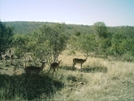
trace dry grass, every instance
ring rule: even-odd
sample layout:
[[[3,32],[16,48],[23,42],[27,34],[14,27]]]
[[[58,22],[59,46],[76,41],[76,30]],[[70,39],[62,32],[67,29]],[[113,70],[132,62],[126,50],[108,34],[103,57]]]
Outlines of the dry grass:
[[[61,67],[61,69],[60,69],[53,74],[54,73],[47,74],[49,67],[46,67],[43,72],[40,73],[41,77],[34,78],[32,76],[32,80],[29,77],[28,79],[32,81],[36,82],[36,79],[38,79],[37,81],[41,82],[39,83],[35,83],[30,87],[38,86],[34,90],[33,88],[31,92],[36,92],[31,96],[36,96],[31,100],[38,100],[42,101],[46,100],[51,101],[79,101],[133,101],[134,99],[134,95],[133,97],[134,91],[134,63],[130,62],[114,61],[110,61],[100,58],[89,57],[85,63],[84,62],[82,70],[83,71],[79,70],[80,65],[76,65],[76,69],[72,71],[72,59],[75,57],[81,58],[85,58],[83,54],[79,53],[78,53],[74,56],[69,55],[68,51],[64,51],[59,57],[59,60],[62,60]],[[16,93],[15,101],[16,99],[23,100],[29,100],[29,98],[27,97],[23,97],[23,95],[19,96],[18,97]],[[21,91],[22,94],[26,93],[30,95],[26,89],[24,92]],[[40,85],[37,85],[41,83],[41,87],[38,87]],[[36,93],[38,93],[38,98],[36,95]],[[47,92],[46,88],[47,89],[49,90]],[[28,85],[32,84],[29,82],[31,84],[26,84]],[[3,88],[1,89],[5,89],[7,88]]]
[[[60,100],[64,98],[64,100],[71,101],[71,100],[86,101],[129,101],[127,100],[131,101],[134,100],[133,94],[134,88],[134,63],[128,62],[114,61],[110,61],[100,58],[89,57],[85,63],[83,64],[83,68],[82,72],[76,70],[74,71],[65,71],[67,76],[71,76],[72,78],[71,84],[69,85],[68,83],[67,87],[64,88],[66,89],[62,89],[59,93],[63,92],[61,96],[59,98]],[[68,56],[67,53],[63,53],[60,57],[63,61],[63,66],[67,65],[68,66],[72,66],[72,58],[73,60],[74,56]],[[75,57],[84,58],[83,54],[78,53]],[[54,99],[56,99],[59,94],[58,94],[54,96]],[[79,65],[75,67],[79,69]],[[102,70],[106,70],[105,72]],[[73,86],[70,87],[70,85],[71,85]]]

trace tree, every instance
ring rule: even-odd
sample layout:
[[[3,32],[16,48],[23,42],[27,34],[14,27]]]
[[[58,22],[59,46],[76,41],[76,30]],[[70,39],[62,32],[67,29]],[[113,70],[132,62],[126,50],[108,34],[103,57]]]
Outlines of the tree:
[[[15,49],[15,54],[20,57],[25,56],[23,55],[27,52],[30,52],[32,48],[31,47],[31,43],[29,46],[29,42],[32,40],[30,40],[30,36],[26,34],[16,34],[13,36],[13,40],[12,43]]]
[[[96,22],[95,24],[94,22],[93,29],[94,31],[96,36],[96,40],[95,38],[97,44],[96,49],[97,50],[95,50],[97,54],[102,54],[107,56],[109,53],[109,49],[111,46],[111,40],[110,42],[112,35],[112,34],[108,32],[107,28],[104,22]]]
[[[83,50],[81,51],[87,54],[90,52],[93,52],[95,49],[96,44],[95,39],[95,35],[93,34],[83,34],[83,36],[82,34],[80,38],[79,36],[78,44],[80,48],[80,50]]]
[[[112,36],[111,43],[111,54],[115,56],[120,56],[124,54],[126,50],[124,42],[126,41],[126,37],[124,35],[120,34],[115,34]]]
[[[93,28],[96,34],[100,37],[106,38],[108,33],[107,32],[107,28],[104,22],[96,22],[95,24],[94,22]]]
[[[67,40],[68,39],[67,36],[64,31],[64,26],[62,24],[58,24],[54,26],[50,26],[42,25],[44,26],[40,27],[40,29],[35,31],[31,34],[18,34],[14,35],[14,40],[13,42],[15,46],[14,46],[16,49],[16,53],[22,54],[23,55],[27,53],[31,53],[34,60],[39,59],[37,58],[42,59],[47,59],[49,61],[55,61],[57,60],[60,53],[64,50],[66,46]]]
[[[39,31],[40,31],[41,35],[44,35],[44,39],[45,37],[44,41],[46,41],[48,45],[47,44],[47,49],[50,51],[48,52],[51,57],[52,57],[53,61],[56,61],[57,60],[59,55],[66,47],[68,37],[65,32],[64,24],[57,24],[53,26],[48,27],[50,26],[46,26],[46,25],[41,27]]]
[[[3,24],[0,20],[0,52],[4,52],[7,48],[11,47],[12,37],[14,35],[13,30],[13,28],[5,26],[5,24]]]

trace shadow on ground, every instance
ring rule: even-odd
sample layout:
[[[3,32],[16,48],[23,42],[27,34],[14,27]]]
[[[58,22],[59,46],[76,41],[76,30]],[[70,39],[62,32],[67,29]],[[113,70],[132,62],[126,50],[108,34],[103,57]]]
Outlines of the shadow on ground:
[[[42,94],[44,100],[48,98],[49,97],[50,97],[54,94],[55,94],[56,91],[61,89],[63,86],[64,85],[60,82],[55,80],[52,79],[54,78],[49,77],[46,75],[45,74],[41,76],[37,75],[31,75],[27,77],[25,74],[20,75],[8,76],[10,75],[0,74],[0,99],[11,100],[16,98],[14,97],[21,97],[22,100],[36,100],[40,99],[40,96],[42,99]]]
[[[76,70],[78,69],[71,66],[63,66],[59,69],[69,70],[74,71],[72,70]]]
[[[98,66],[96,67],[86,67],[82,68],[82,72],[87,72],[85,73],[89,72],[96,73],[97,72],[101,72],[106,73],[107,71],[107,67],[103,67],[99,66],[101,67]]]
[[[87,73],[90,72],[96,73],[97,72],[101,72],[106,73],[107,71],[107,67],[103,67],[99,66],[101,67],[97,66],[95,67],[91,67],[87,66],[89,67],[84,67],[81,69],[74,68],[70,66],[64,66],[60,69],[70,70],[73,71],[73,70],[77,71],[76,70]]]

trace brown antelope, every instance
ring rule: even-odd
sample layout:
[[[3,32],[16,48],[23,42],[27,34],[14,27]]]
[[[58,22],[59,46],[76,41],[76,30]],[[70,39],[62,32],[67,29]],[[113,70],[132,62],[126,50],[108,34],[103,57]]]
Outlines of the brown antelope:
[[[56,67],[57,69],[58,70],[60,63],[62,60],[61,60],[57,62],[53,62],[50,66],[50,71],[49,69],[48,74],[53,67],[53,72],[55,72]]]
[[[73,58],[73,67],[77,64],[75,63],[81,64],[81,70],[82,68],[82,64],[87,60],[88,56],[88,54],[85,59],[75,58]]]
[[[25,66],[25,70],[26,74],[29,74],[34,73],[39,74],[40,70],[41,72],[45,66],[45,63],[47,62],[40,62],[42,63],[41,67],[33,66],[26,66],[26,63]]]

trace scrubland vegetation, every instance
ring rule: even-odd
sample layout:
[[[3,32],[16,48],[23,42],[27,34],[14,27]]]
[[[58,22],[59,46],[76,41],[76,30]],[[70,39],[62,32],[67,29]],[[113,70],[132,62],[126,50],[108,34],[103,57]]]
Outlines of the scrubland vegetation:
[[[103,22],[98,22],[91,26],[65,25],[67,24],[46,24],[40,27],[36,30],[28,31],[30,33],[16,33],[16,31],[13,31],[13,28],[5,26],[1,21],[0,24],[0,37],[1,39],[0,50],[3,55],[7,56],[4,60],[1,56],[0,65],[0,100],[4,100],[25,101],[30,100],[37,101],[35,100],[44,101],[76,101],[133,101],[134,99],[133,95],[134,89],[134,58],[133,47],[134,34],[133,27],[125,26],[123,30],[118,30],[117,31],[118,27],[112,28],[113,27],[108,28]],[[28,65],[40,66],[39,60],[47,61],[45,68],[38,74],[32,74],[27,76],[24,70],[24,64],[27,62]],[[82,69],[80,68],[80,64],[76,64],[74,69],[72,66],[73,64],[73,58],[77,58],[84,59],[87,54],[89,55],[87,59],[83,64]],[[59,69],[54,72],[52,71],[49,72],[51,62],[62,60]],[[13,61],[11,60],[10,54],[14,55]],[[9,51],[11,48],[11,54]],[[29,30],[29,26],[27,30]]]

